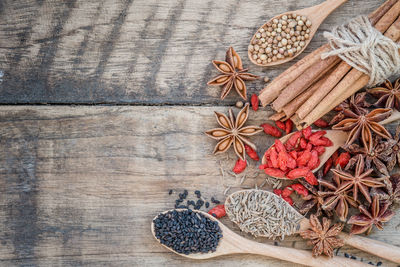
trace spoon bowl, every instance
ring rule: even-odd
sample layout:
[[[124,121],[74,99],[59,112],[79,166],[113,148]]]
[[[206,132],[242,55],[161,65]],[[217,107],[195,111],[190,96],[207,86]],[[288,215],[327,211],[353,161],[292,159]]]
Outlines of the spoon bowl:
[[[222,232],[223,236],[220,240],[215,252],[203,253],[197,253],[185,255],[177,252],[167,246],[163,245],[156,237],[154,227],[154,222],[151,223],[151,231],[155,239],[163,246],[174,253],[187,258],[198,260],[213,258],[219,256],[234,254],[253,254],[262,255],[291,262],[305,265],[318,267],[339,266],[350,266],[348,267],[369,266],[361,262],[341,257],[332,257],[334,258],[323,257],[313,258],[311,252],[292,248],[282,247],[266,244],[264,244],[249,240],[235,233],[215,218],[212,216],[204,212],[195,210],[197,211],[193,211],[199,213],[212,220],[217,222]],[[184,209],[175,209],[178,211],[182,211]],[[161,213],[166,213],[170,211],[166,211]],[[157,215],[153,220],[159,216]]]
[[[309,39],[305,40],[305,44],[300,51],[297,51],[293,56],[280,59],[271,62],[266,64],[259,63],[252,58],[252,54],[250,50],[248,51],[248,55],[251,62],[257,65],[262,66],[272,66],[282,64],[289,61],[293,59],[303,52],[308,45],[315,34],[320,25],[325,19],[328,15],[341,5],[348,0],[328,0],[315,6],[303,9],[287,12],[278,15],[274,17],[259,28],[253,36],[250,42],[251,45],[256,37],[256,35],[259,30],[264,27],[270,22],[274,19],[280,19],[283,15],[296,14],[300,16],[304,16],[311,21],[312,25],[310,27]]]
[[[400,248],[396,246],[392,245],[379,241],[368,238],[363,237],[356,235],[350,235],[343,232],[338,235],[344,242],[347,245],[357,248],[361,250],[380,257],[400,264]],[[286,235],[292,235],[297,234],[301,232],[310,228],[310,221],[302,215],[293,207],[286,202],[282,202],[282,210],[285,208],[287,212],[293,215],[292,218],[301,218],[298,222],[297,227],[290,233],[286,233]],[[236,196],[234,195],[250,192],[261,192],[264,194],[268,195],[269,199],[274,200],[278,200],[280,197],[269,191],[254,189],[249,190],[243,190],[237,191],[233,193],[226,198],[225,204],[226,210],[230,205],[230,200]],[[274,225],[277,221],[280,223],[285,223],[280,220],[272,220],[269,216],[263,219],[267,221],[271,220],[270,223]],[[271,203],[271,206],[264,207],[268,210],[272,208],[272,202],[276,201],[270,201],[267,203],[263,203],[266,204]],[[273,234],[275,238],[281,238],[281,236],[276,236],[274,232]]]

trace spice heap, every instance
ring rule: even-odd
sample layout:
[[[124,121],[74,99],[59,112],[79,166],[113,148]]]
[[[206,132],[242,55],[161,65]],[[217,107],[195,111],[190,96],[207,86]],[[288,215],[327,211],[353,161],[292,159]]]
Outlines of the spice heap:
[[[271,192],[260,190],[246,190],[231,194],[226,204],[226,212],[232,222],[236,223],[239,226],[240,230],[251,234],[256,237],[261,236],[275,239],[278,238],[283,238],[287,235],[295,233],[297,227],[300,219],[302,219],[301,215],[287,205],[284,200],[275,196]]]
[[[156,237],[160,242],[162,244],[170,248],[179,253],[185,254],[214,252],[216,249],[222,236],[222,232],[217,222],[206,217],[200,213],[187,209],[189,210],[173,210],[166,213],[159,214],[153,221],[154,231]]]
[[[285,177],[289,179],[294,179],[304,177],[309,184],[317,186],[318,182],[312,171],[320,165],[319,157],[325,152],[325,148],[334,145],[326,136],[325,138],[326,131],[317,131],[313,133],[311,127],[307,127],[301,131],[296,132],[292,134],[286,143],[282,144],[280,140],[276,139],[274,145],[265,152],[265,159],[266,163],[260,166],[260,169],[264,169],[265,173],[271,176],[279,178]]]
[[[263,106],[271,103],[273,109],[277,112],[272,118],[276,120],[292,118],[292,120],[299,129],[310,125],[343,101],[365,86],[369,80],[369,76],[358,70],[353,68],[337,56],[332,56],[324,59],[320,59],[322,54],[330,51],[330,45],[326,44],[313,52],[299,61],[280,75],[261,91],[259,97]],[[398,15],[400,12],[400,2],[395,0],[388,0],[369,16],[370,22],[375,28],[393,41],[400,39],[400,31],[398,27]]]
[[[279,18],[275,18],[271,21],[268,22],[260,28],[254,36],[248,48],[249,56],[250,58],[259,64],[265,65],[268,63],[274,62],[287,57],[292,57],[301,51],[305,46],[306,42],[310,37],[310,28],[312,24],[310,20],[306,17],[295,14],[287,14],[289,15],[284,15]]]

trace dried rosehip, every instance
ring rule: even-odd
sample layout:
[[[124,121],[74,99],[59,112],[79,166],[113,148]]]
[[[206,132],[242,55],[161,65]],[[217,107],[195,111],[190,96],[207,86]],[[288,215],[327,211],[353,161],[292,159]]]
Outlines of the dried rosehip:
[[[319,119],[313,123],[314,125],[320,128],[325,128],[329,126],[328,122],[327,122],[323,119],[319,118],[321,119]]]
[[[251,97],[251,101],[252,109],[255,111],[257,111],[259,107],[259,100],[257,95],[255,94],[254,93]]]
[[[312,134],[312,130],[310,126],[308,126],[308,127],[302,130],[302,133],[305,139],[306,138],[308,141],[309,139]]]
[[[286,129],[285,130],[286,134],[288,134],[292,132],[293,127],[293,123],[291,119],[288,119],[287,121],[286,119],[285,126]]]
[[[269,124],[267,123],[263,123],[265,124],[260,125],[263,129],[266,134],[276,137],[280,137],[282,136],[282,132],[277,129],[276,127]]]
[[[306,139],[302,137],[300,140],[300,143],[299,144],[301,149],[306,149],[307,145],[307,143]]]
[[[321,156],[326,150],[324,146],[316,146],[315,145],[314,150],[317,151],[318,155]]]
[[[259,157],[257,153],[254,149],[247,145],[245,145],[245,150],[248,156],[252,159],[256,161],[259,161]]]
[[[236,162],[235,167],[234,165],[233,172],[236,172],[234,173],[238,174],[244,171],[247,165],[247,162],[246,161],[239,158]]]
[[[351,157],[349,152],[344,152],[340,154],[338,158],[337,158],[335,162],[335,166],[340,165],[342,169],[343,168],[347,165]]]
[[[267,163],[265,164],[258,165],[260,166],[258,168],[261,170],[265,170],[263,169],[268,168],[268,164]]]
[[[297,162],[296,160],[298,166],[306,166],[308,162],[311,158],[312,155],[310,151],[306,150],[299,156],[298,155]]]
[[[276,149],[275,147],[271,147],[270,158],[272,165],[275,168],[279,168],[278,157],[278,153],[277,155]]]
[[[314,150],[312,150],[311,153],[311,157],[307,164],[307,167],[311,170],[312,170],[318,167],[320,163],[319,157],[318,156],[318,152]]]
[[[301,137],[302,133],[303,132],[299,131],[291,135],[287,142],[288,146],[289,144],[291,148],[296,148]]]
[[[285,123],[280,121],[275,121],[276,126],[282,130],[285,131],[286,129]]]

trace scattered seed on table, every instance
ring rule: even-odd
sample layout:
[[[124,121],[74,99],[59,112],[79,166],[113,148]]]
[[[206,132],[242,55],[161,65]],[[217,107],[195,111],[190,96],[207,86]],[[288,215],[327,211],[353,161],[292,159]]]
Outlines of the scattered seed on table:
[[[205,205],[206,208],[209,208],[209,202],[206,202]]]
[[[382,262],[379,262],[375,265],[377,266],[381,266],[382,264]]]
[[[214,197],[211,197],[211,202],[215,204],[220,204],[220,201],[215,199]]]
[[[168,193],[170,196],[173,192],[173,190],[171,188]]]

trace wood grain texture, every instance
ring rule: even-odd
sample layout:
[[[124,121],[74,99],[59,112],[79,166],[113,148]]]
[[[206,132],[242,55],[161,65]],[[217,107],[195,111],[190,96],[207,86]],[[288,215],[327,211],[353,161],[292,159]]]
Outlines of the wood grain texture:
[[[227,112],[227,107],[99,107],[39,106],[35,107],[17,106],[1,106],[0,111],[0,226],[0,265],[82,266],[194,266],[294,266],[268,258],[245,255],[224,257],[198,262],[182,258],[161,247],[151,235],[150,222],[158,212],[172,208],[178,193],[185,189],[189,189],[189,197],[197,189],[202,191],[205,198],[209,200],[211,196],[223,200],[224,186],[238,183],[237,179],[228,177],[222,178],[218,161],[227,156],[216,157],[211,154],[215,142],[202,133],[216,126],[213,111]],[[400,246],[400,216],[398,213],[383,231],[374,231],[369,237],[395,245]],[[339,256],[348,253],[364,261],[378,263],[380,259],[345,246],[338,251]],[[249,124],[261,124],[272,111],[251,111]],[[260,153],[273,142],[273,138],[260,134],[254,139]],[[290,237],[276,244],[306,249],[305,243],[297,237]],[[228,168],[233,166],[236,158],[231,150]],[[222,221],[236,231],[226,218]],[[168,189],[177,190],[173,195],[168,195]],[[383,260],[384,266],[397,266]],[[256,181],[246,180],[252,187]],[[259,241],[273,243],[267,239]],[[257,168],[252,162],[250,168]]]
[[[247,45],[252,35],[258,27],[275,15],[290,10],[295,10],[311,6],[322,2],[322,0],[299,1],[295,0],[244,0],[208,1],[186,0],[173,1],[169,0],[106,0],[102,1],[92,0],[42,1],[25,0],[21,1],[3,0],[0,7],[0,70],[5,73],[0,84],[0,103],[120,103],[143,104],[205,104],[222,105],[219,100],[220,91],[219,87],[207,87],[205,83],[218,73],[211,66],[211,59],[224,59],[226,49],[232,45],[253,73],[273,78],[293,63],[291,62],[272,68],[264,68],[252,65],[246,55]],[[358,14],[368,14],[379,6],[382,1],[376,0],[350,0],[330,15],[305,51],[307,53],[324,43],[322,32],[329,29]],[[264,85],[262,81],[249,83],[249,93],[258,92]],[[233,103],[237,96],[233,93],[224,103]]]

